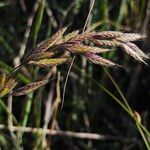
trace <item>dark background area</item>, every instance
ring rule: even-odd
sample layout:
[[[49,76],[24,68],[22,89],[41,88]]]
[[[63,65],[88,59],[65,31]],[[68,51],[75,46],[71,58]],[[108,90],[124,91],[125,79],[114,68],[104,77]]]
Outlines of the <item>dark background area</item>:
[[[142,150],[146,149],[145,145],[136,127],[135,122],[109,95],[97,85],[101,84],[121,101],[123,101],[115,87],[101,66],[92,64],[86,60],[85,66],[81,57],[77,56],[71,70],[66,89],[65,100],[63,109],[57,108],[58,112],[50,117],[47,128],[50,129],[58,129],[66,131],[102,134],[105,138],[98,140],[74,138],[70,136],[53,135],[55,136],[48,135],[41,141],[42,133],[25,132],[21,138],[24,149],[36,149],[69,150],[97,150],[101,149],[120,150]],[[35,42],[38,43],[48,38],[59,29],[68,25],[67,33],[79,29],[83,29],[89,11],[91,0],[47,0],[43,15],[42,22],[38,33],[37,40],[34,39],[36,25],[36,18],[38,18],[38,9],[33,13],[33,7],[38,3],[34,0],[0,0],[0,71],[7,70],[8,66],[13,67],[16,65],[14,61],[19,54],[21,45],[24,43],[25,33],[28,28],[31,30],[27,39],[25,53],[29,51],[35,47]],[[150,14],[148,13],[148,6],[150,2],[146,0],[96,0],[89,21],[88,26],[100,21],[102,23],[94,30],[101,31],[119,31],[135,33],[142,33],[147,35],[147,40],[135,42],[141,50],[150,56],[150,20]],[[106,68],[121,89],[133,111],[136,111],[141,116],[143,125],[150,131],[150,69],[149,65],[141,64],[125,54],[118,48],[117,51],[104,56],[124,66],[122,68]],[[31,109],[29,113],[29,117],[25,127],[44,128],[45,111],[50,104],[49,114],[50,113],[56,96],[56,79],[45,86],[34,92],[31,102]],[[58,70],[61,74],[61,84],[60,90],[62,95],[66,76],[71,63],[58,66],[56,70],[50,68],[38,70],[38,74],[34,75],[38,68],[25,66],[20,72],[25,76],[20,79],[19,86],[34,80],[35,78],[40,79],[50,70],[52,71],[52,78],[56,77]],[[12,112],[20,124],[25,115],[24,110],[26,107],[28,96],[22,96],[20,97],[14,97],[12,103]],[[17,148],[17,140],[13,139],[9,131],[0,130],[0,144],[3,149]],[[7,115],[4,109],[0,105],[0,124],[7,125]],[[34,17],[30,28],[27,23],[28,22],[32,13]],[[7,106],[8,97],[1,98]]]

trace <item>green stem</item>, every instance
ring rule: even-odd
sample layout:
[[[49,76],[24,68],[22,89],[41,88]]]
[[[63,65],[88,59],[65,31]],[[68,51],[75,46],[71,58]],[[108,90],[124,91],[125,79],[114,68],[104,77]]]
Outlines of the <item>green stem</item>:
[[[82,74],[90,79],[99,87],[109,95],[114,99],[112,100],[114,100],[128,113],[131,117],[132,118],[135,120],[136,124],[138,124],[139,127],[138,129],[139,131],[140,133],[142,136],[141,131],[140,131],[142,128],[143,130],[147,135],[148,136],[150,137],[150,134],[148,130],[139,122],[138,122],[134,116],[133,112],[134,111],[130,110],[127,108],[129,107],[131,109],[129,106],[127,107],[128,106],[126,106],[116,97],[108,90],[101,84],[99,83],[94,79],[90,76],[88,74],[84,73],[85,74]],[[77,70],[81,71],[81,69],[80,69],[76,66],[74,64],[74,66]],[[146,138],[147,142],[146,140],[147,143],[145,143],[145,140],[144,142],[145,144],[149,143],[147,139]],[[128,104],[127,101],[125,102]],[[122,94],[121,90],[120,91]],[[141,129],[139,130],[139,129],[139,128]]]
[[[142,137],[145,144],[147,148],[147,150],[150,150],[150,144],[142,130],[138,123],[136,123],[136,125]]]
[[[11,116],[15,124],[18,125],[18,122],[14,115],[12,114],[3,101],[3,100],[0,99],[0,103],[1,107],[5,110],[5,112]]]
[[[128,103],[126,99],[121,90],[113,78],[105,68],[103,68],[105,72],[114,85],[116,88],[118,92],[122,98],[126,106],[130,112],[132,115],[133,113],[133,112]]]
[[[45,0],[41,0],[39,6],[36,19],[35,21],[33,35],[33,46],[37,45],[36,44],[37,38],[41,25],[43,17],[43,15],[45,4]],[[32,94],[28,94],[28,99],[26,103],[26,105],[24,111],[24,116],[21,122],[21,126],[24,127],[26,126],[28,121],[30,112],[31,112],[31,108],[33,100],[33,97],[34,93],[30,93]],[[24,132],[23,131],[19,131],[21,132],[18,132],[18,137],[20,141],[21,144],[22,142],[22,137]],[[34,82],[36,80],[39,69],[40,68],[36,68],[34,75],[34,80],[33,78]]]
[[[37,13],[37,15],[34,26],[33,33],[33,46],[35,46],[37,41],[37,37],[40,29],[43,17],[44,10],[45,6],[45,0],[41,0],[39,6]]]

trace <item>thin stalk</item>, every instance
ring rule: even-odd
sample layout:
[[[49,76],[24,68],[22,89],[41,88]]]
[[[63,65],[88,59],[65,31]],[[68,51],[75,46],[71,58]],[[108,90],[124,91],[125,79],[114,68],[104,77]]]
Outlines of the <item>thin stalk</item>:
[[[100,7],[98,8],[99,10],[100,15],[99,13],[100,17],[100,20],[102,20],[102,30],[106,30],[107,28],[108,12],[109,12],[108,8],[109,8],[108,4],[108,0],[101,0],[99,4]]]
[[[133,117],[132,113],[131,113],[125,105],[115,96],[101,84],[99,83],[94,79],[90,76],[88,74],[84,73],[85,74],[82,74],[90,79],[99,87],[109,95],[122,107],[129,115]],[[77,70],[81,71],[78,67],[74,65],[74,66]],[[83,73],[82,71],[81,73]]]
[[[63,108],[64,102],[65,97],[66,89],[67,84],[70,73],[72,66],[76,57],[74,56],[69,67],[66,77],[63,90],[62,100],[61,105],[61,110]]]
[[[126,6],[127,0],[122,0],[121,3],[121,4],[120,8],[119,13],[116,24],[116,29],[120,29],[121,23],[123,19],[126,9]]]
[[[150,138],[150,133],[143,124],[139,123],[138,123],[140,127],[144,130],[148,137],[149,136]]]
[[[84,33],[88,23],[92,10],[94,6],[95,0],[92,0],[89,12],[86,20],[84,25],[82,33]]]
[[[20,122],[21,127],[25,127],[27,124],[29,117],[30,111],[31,113],[31,109],[33,98],[33,94],[35,93],[32,93],[28,94],[28,99],[25,106],[23,120],[22,118],[21,124]],[[18,134],[18,138],[21,142],[22,144],[22,137],[24,132],[20,130],[20,132]],[[38,68],[37,68],[35,72],[37,72],[35,74],[37,75],[34,77],[34,81],[37,76]]]
[[[122,98],[126,106],[132,115],[133,112],[128,103],[125,97],[117,84],[113,78],[108,71],[104,68],[103,67],[104,71],[112,82],[116,88],[118,92]]]
[[[33,38],[33,44],[35,47],[37,39],[37,38],[41,24],[43,16],[44,9],[45,5],[45,0],[44,0],[40,1],[40,2],[38,10],[36,19],[34,27]],[[31,112],[31,108],[33,99],[33,93],[29,94],[28,93],[28,98],[24,111],[24,116],[21,122],[21,126],[24,127],[26,126],[28,121],[30,112]],[[23,131],[19,131],[21,132],[18,132],[18,137],[21,143],[22,143],[22,137],[24,132]],[[36,68],[35,72],[34,79],[33,78],[34,82],[37,77],[37,73],[38,75],[39,68]]]
[[[142,123],[138,122],[134,116],[133,112],[132,114],[133,110],[131,113],[126,106],[115,96],[101,84],[99,83],[94,79],[90,76],[88,74],[84,73],[83,75],[89,78],[90,79],[99,87],[109,95],[123,108],[130,116],[130,117],[134,119],[136,123],[138,123],[139,126],[143,129],[146,134],[150,137],[150,132],[144,127]],[[80,70],[77,66],[74,65],[74,66],[77,70],[81,72],[81,68]]]
[[[74,56],[69,67],[65,81],[64,86],[62,99],[61,110],[63,107],[64,101],[66,88],[68,80],[71,70],[73,64],[75,60],[76,56]],[[87,17],[83,28],[82,33],[84,33],[87,25],[88,23],[88,21],[90,17],[90,15],[94,6],[95,0],[92,0],[91,6]]]
[[[12,117],[12,119],[17,126],[18,124],[18,122],[14,115],[12,114],[3,101],[3,100],[0,99],[0,104],[3,109],[4,109],[6,113]]]
[[[147,148],[147,150],[150,150],[150,144],[147,139],[141,128],[137,122],[136,125],[140,133],[145,144]]]
[[[118,92],[122,98],[126,106],[130,112],[131,115],[132,113],[132,117],[135,119],[135,118],[133,116],[133,111],[129,105],[126,99],[121,90],[113,78],[105,68],[104,70],[105,72],[112,82],[116,88]],[[140,127],[144,130],[147,135],[150,136],[150,134],[148,130],[140,123],[138,123]],[[137,124],[137,121],[135,120],[136,122]]]
[[[150,145],[149,147],[150,144],[148,140],[146,138],[142,130],[142,128],[149,137],[150,135],[150,134],[146,128],[133,117],[133,112],[128,103],[122,92],[113,78],[107,71],[108,70],[104,69],[105,72],[108,76],[114,85],[121,96],[127,108],[130,113],[130,116],[135,120],[136,124],[137,127],[142,137],[145,144],[148,149],[149,150],[150,150]]]
[[[37,13],[37,17],[36,18],[33,32],[33,43],[34,47],[36,44],[37,38],[41,25],[43,17],[44,10],[45,6],[45,1],[47,0],[41,0],[39,6]]]

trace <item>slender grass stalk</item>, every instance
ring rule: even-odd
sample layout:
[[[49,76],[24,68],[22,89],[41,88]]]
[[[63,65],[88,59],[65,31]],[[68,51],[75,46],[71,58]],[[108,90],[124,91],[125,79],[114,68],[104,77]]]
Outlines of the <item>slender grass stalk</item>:
[[[33,94],[35,93],[31,92],[33,93],[29,93],[28,96],[27,103],[26,101],[24,112],[23,118],[20,123],[21,128],[22,127],[25,127],[27,124],[29,117],[30,111],[31,113],[31,108],[33,100]],[[20,132],[18,132],[18,138],[20,142],[21,145],[22,143],[22,137],[24,132],[20,130]],[[37,76],[38,69],[39,69],[38,67],[35,71],[37,72],[35,73]],[[33,77],[35,78],[38,76]]]
[[[56,88],[56,98],[54,102],[53,103],[51,112],[52,116],[53,116],[51,121],[51,125],[50,129],[53,130],[54,128],[55,122],[57,117],[59,105],[60,105],[61,101],[60,86],[60,72],[58,71],[57,79]]]
[[[108,8],[109,8],[108,5],[108,0],[101,0],[98,2],[100,2],[99,6],[100,6],[99,10],[100,16],[100,20],[102,20],[102,30],[107,30],[107,25],[108,11],[109,11]]]
[[[69,67],[66,77],[64,85],[63,93],[62,98],[61,110],[63,107],[64,101],[66,88],[68,80],[71,70],[71,69],[76,57],[74,55],[73,58]],[[84,33],[87,25],[88,23],[88,21],[90,17],[92,10],[94,6],[95,0],[92,0],[91,6],[87,17],[83,28],[82,33]]]
[[[116,29],[120,29],[121,23],[123,19],[126,12],[127,2],[127,0],[122,0],[121,3],[120,9],[119,12],[118,19],[117,17]]]
[[[143,124],[137,122],[139,125],[144,131],[147,135],[149,137],[150,137],[150,133]]]
[[[134,112],[133,111],[129,105],[126,99],[121,90],[113,78],[105,68],[104,69],[104,70],[107,75],[112,82],[116,88],[118,92],[122,98],[127,108],[130,112],[130,114],[131,114],[133,118],[135,119],[133,116],[134,116]],[[142,128],[148,136],[150,136],[150,132],[148,132],[148,130],[140,123],[136,121],[138,120],[135,120],[138,125],[139,123],[140,128]]]
[[[12,56],[14,56],[14,51],[7,41],[8,40],[5,40],[3,36],[0,36],[0,42],[4,47],[7,53],[11,55]]]
[[[128,106],[128,107],[127,107],[126,104],[124,104],[115,96],[101,84],[97,82],[97,81],[87,74],[83,72],[83,75],[89,78],[90,79],[99,87],[109,95],[114,99],[112,100],[114,100],[128,113],[131,118],[135,120],[135,124],[138,125],[137,127],[139,131],[139,132],[143,138],[143,133],[145,137],[145,134],[149,137],[150,137],[150,133],[149,132],[142,124],[142,123],[139,122],[134,116],[133,112],[128,104],[126,99],[124,99],[127,104]],[[146,146],[148,145],[146,144],[150,144],[148,140],[145,138],[143,140]],[[117,86],[117,90],[119,89],[119,93],[120,91],[122,96],[124,94],[122,93],[117,84],[114,86]],[[81,71],[81,69],[80,69],[76,66],[74,64],[74,66],[77,70]],[[141,130],[142,130],[143,128],[143,131],[146,133],[141,132]],[[114,80],[113,77],[112,79]],[[130,109],[128,109],[128,108],[129,107]]]
[[[8,117],[7,121],[10,135],[12,141],[16,149],[20,148],[19,147],[19,144],[17,140],[16,141],[16,136],[14,132],[14,131],[11,130],[11,128],[13,125],[13,120],[11,115],[9,114],[8,113]],[[7,107],[11,114],[12,112],[12,95],[8,95],[7,103]]]
[[[92,77],[85,73],[81,72],[83,75],[87,77],[91,80],[99,87],[114,99],[130,116],[131,114],[130,112],[123,103],[114,95],[101,84],[94,79]],[[78,70],[81,71],[81,69],[80,69],[75,65],[72,66],[74,67]]]
[[[33,44],[35,47],[37,39],[37,38],[41,24],[43,16],[44,9],[45,5],[45,0],[41,0],[43,1],[40,1],[39,8],[38,10],[36,19],[34,27],[33,38]],[[23,127],[25,127],[27,124],[29,117],[30,111],[31,113],[31,109],[33,98],[33,93],[29,93],[31,94],[28,94],[28,99],[25,106],[23,120],[22,118],[21,125]],[[21,144],[22,142],[23,131],[19,131],[21,132],[18,132],[18,137],[20,141]],[[38,66],[35,70],[35,72],[34,81],[37,77],[38,71],[39,71],[39,67]]]
[[[45,1],[47,0],[41,0],[39,6],[37,13],[37,15],[34,26],[33,31],[33,46],[37,45],[36,44],[37,38],[41,25],[43,17],[44,10],[45,6]]]
[[[147,147],[147,150],[150,150],[150,143],[146,137],[144,132],[142,130],[139,124],[136,122],[136,125],[142,137],[146,147]]]
[[[62,102],[61,106],[61,110],[63,108],[65,97],[66,88],[68,80],[72,66],[74,62],[76,57],[74,56],[69,67],[66,77],[63,90],[62,100],[61,104]]]
[[[148,139],[145,138],[145,134],[150,137],[150,134],[146,128],[140,123],[138,121],[135,117],[134,119],[134,113],[130,106],[129,105],[125,97],[117,84],[113,78],[104,67],[104,70],[107,75],[112,82],[116,88],[118,92],[122,98],[125,104],[127,109],[128,109],[129,113],[130,116],[135,120],[137,128],[139,131],[141,135],[146,146],[147,148],[147,145],[150,145],[150,141],[149,143]],[[142,129],[143,129],[145,133],[143,133]],[[149,146],[148,148],[150,148]]]
[[[109,78],[116,88],[118,92],[122,98],[127,108],[130,112],[132,115],[133,112],[128,103],[125,97],[117,84],[113,78],[108,71],[104,68],[103,68],[105,73],[106,73]]]
[[[12,119],[17,126],[19,124],[16,118],[15,117],[10,111],[5,104],[1,98],[0,100],[0,104],[3,109],[4,109],[6,113],[12,117]]]

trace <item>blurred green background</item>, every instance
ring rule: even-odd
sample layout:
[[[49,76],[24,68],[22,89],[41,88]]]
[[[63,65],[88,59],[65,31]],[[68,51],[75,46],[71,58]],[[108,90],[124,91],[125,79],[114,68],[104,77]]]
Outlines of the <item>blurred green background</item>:
[[[146,150],[145,145],[135,125],[134,121],[100,86],[102,85],[120,100],[122,100],[112,82],[102,67],[83,60],[80,56],[77,56],[70,73],[67,83],[64,106],[61,110],[60,105],[55,107],[54,104],[58,95],[56,89],[58,86],[62,96],[64,88],[64,84],[70,63],[58,66],[53,68],[41,69],[29,66],[23,66],[18,77],[20,86],[21,85],[43,78],[46,74],[51,73],[52,81],[44,87],[27,96],[23,96],[14,98],[8,96],[1,99],[0,112],[0,147],[3,149],[41,149],[64,150],[142,150]],[[68,27],[67,32],[83,28],[91,6],[93,1],[87,0],[48,0],[44,1],[28,0],[0,0],[0,71],[8,71],[17,65],[18,59],[31,50],[40,42],[48,38],[59,29],[66,26]],[[95,30],[100,31],[116,31],[131,32],[147,34],[148,37],[146,41],[135,42],[143,51],[149,55],[150,45],[149,41],[150,37],[150,15],[148,11],[150,8],[150,1],[146,0],[95,0],[94,6],[90,15],[88,22],[88,27],[95,23],[100,24]],[[106,68],[121,89],[132,109],[137,112],[141,116],[143,125],[150,131],[150,70],[149,66],[143,65],[118,50],[104,56],[122,65],[124,69],[116,68]],[[30,129],[25,132],[19,130],[12,132],[3,128],[7,125],[12,124],[8,110],[9,109],[18,122],[18,126],[38,128],[51,129],[56,129],[64,131],[70,131],[78,133],[95,133],[103,136],[98,140],[75,137],[69,135],[62,135],[59,133],[53,136],[44,134],[40,130],[37,132],[31,132]],[[56,85],[58,73],[60,71],[60,86]]]

